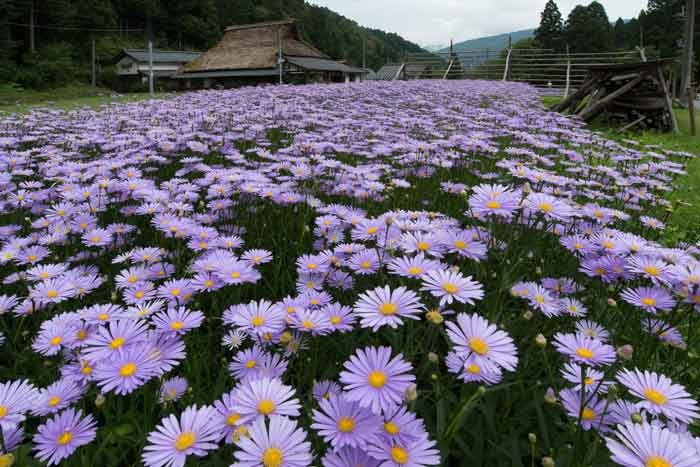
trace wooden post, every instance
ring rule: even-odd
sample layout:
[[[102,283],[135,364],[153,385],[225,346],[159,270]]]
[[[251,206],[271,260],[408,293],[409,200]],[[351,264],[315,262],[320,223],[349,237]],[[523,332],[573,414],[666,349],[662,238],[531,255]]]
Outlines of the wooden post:
[[[681,86],[680,91],[683,95],[680,101],[684,101],[687,96],[686,90],[691,86],[692,76],[693,51],[695,22],[695,0],[687,0],[686,16],[685,47],[683,57],[682,67]]]
[[[641,73],[636,78],[609,94],[604,98],[597,101],[595,104],[579,113],[579,117],[585,121],[587,121],[595,116],[610,102],[626,93],[633,88],[643,80],[645,76],[645,73]]]
[[[30,22],[30,52],[35,53],[35,23],[34,4],[34,0],[31,0],[30,7],[30,12],[29,16]]]
[[[571,66],[570,53],[569,46],[567,43],[566,48],[567,63],[566,74],[566,80],[565,87],[564,96],[565,100],[568,96],[570,91],[570,80]]]
[[[284,61],[283,56],[283,51],[281,35],[280,29],[278,27],[277,31],[278,49],[278,56],[279,78],[279,85],[283,84],[283,65]]]
[[[451,59],[449,63],[447,68],[442,78],[442,80],[446,80],[447,79],[453,65],[454,61],[454,59]]]
[[[668,87],[664,76],[663,67],[659,65],[657,68],[657,75],[660,83],[664,92],[667,110],[670,114],[674,134],[679,134],[679,129],[677,120],[675,116],[671,99],[669,93]]]
[[[507,80],[509,76],[510,66],[510,62],[512,50],[512,48],[509,48],[507,54],[504,72],[503,76],[502,81],[506,81]]]
[[[148,46],[149,72],[149,93],[151,97],[154,97],[154,84],[153,61],[153,43],[149,39]]]
[[[92,40],[92,47],[91,62],[92,66],[91,67],[92,75],[91,84],[94,89],[96,86],[96,43],[94,37]]]
[[[696,136],[696,132],[695,109],[695,95],[696,93],[694,87],[688,87],[687,91],[688,103],[689,114],[690,124],[690,131],[692,136]]]

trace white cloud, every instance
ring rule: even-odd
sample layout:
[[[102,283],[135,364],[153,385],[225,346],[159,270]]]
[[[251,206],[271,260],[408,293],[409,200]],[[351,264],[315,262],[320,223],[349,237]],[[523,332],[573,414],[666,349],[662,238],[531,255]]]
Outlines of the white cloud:
[[[452,37],[456,41],[536,27],[539,23],[540,14],[547,0],[354,0],[309,0],[315,4],[325,6],[363,25],[401,34],[404,37],[422,45],[429,44],[447,44]],[[605,7],[612,22],[619,17],[627,18],[636,17],[641,9],[646,8],[647,0],[599,0]],[[564,19],[576,4],[589,4],[590,0],[557,0]]]

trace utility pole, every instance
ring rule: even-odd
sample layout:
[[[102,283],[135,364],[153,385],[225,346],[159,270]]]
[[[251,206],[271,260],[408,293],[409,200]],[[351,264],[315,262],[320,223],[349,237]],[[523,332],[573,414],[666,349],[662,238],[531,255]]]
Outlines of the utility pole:
[[[365,36],[363,39],[363,45],[362,64],[362,68],[365,69],[366,69],[366,47],[367,43],[366,38]]]
[[[280,29],[278,27],[277,31],[278,49],[278,55],[279,77],[279,85],[283,84],[283,66],[284,62],[283,53],[283,49]]]
[[[682,65],[681,88],[681,99],[685,104],[692,105],[692,102],[689,102],[687,90],[691,87],[692,79],[693,52],[694,44],[695,16],[695,0],[686,0],[686,18],[685,45]]]
[[[93,88],[97,87],[96,86],[96,42],[94,38],[92,40],[92,58],[91,62],[92,66],[92,78],[91,83]]]
[[[33,54],[35,51],[35,27],[34,20],[35,22],[34,5],[34,0],[31,0],[30,5],[30,42],[30,50]]]

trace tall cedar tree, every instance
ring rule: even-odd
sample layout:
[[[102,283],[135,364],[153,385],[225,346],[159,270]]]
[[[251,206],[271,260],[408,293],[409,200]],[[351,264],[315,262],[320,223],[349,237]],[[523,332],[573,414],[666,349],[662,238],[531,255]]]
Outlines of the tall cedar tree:
[[[557,5],[554,0],[549,0],[541,14],[541,19],[540,24],[535,33],[535,37],[537,41],[543,48],[559,50],[564,48],[562,43],[564,27],[561,13]]]
[[[589,53],[604,52],[612,50],[614,41],[613,30],[603,6],[599,3],[595,1],[588,6],[577,5],[570,13],[566,23],[565,36],[572,52],[582,52]]]

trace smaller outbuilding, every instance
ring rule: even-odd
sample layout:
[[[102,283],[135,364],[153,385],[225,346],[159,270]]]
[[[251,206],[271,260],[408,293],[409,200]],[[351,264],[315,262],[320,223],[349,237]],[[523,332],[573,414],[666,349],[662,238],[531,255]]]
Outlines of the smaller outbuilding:
[[[147,84],[150,70],[149,51],[145,49],[123,49],[116,58],[116,70],[119,80],[119,86],[124,89]],[[154,49],[152,52],[152,66],[155,80],[170,80],[173,75],[183,66],[191,62],[200,56],[201,52],[186,51],[160,50]]]

